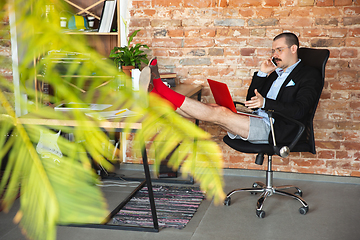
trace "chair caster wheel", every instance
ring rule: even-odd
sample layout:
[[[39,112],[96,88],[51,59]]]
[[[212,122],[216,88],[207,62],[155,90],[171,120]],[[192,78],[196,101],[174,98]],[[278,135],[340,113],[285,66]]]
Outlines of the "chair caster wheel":
[[[256,215],[260,218],[264,218],[265,216],[265,211],[261,210],[256,210]]]
[[[227,197],[224,201],[224,205],[229,206],[230,206],[231,202],[231,198],[229,197]]]
[[[303,207],[299,208],[299,210],[300,214],[304,215],[308,212],[309,208],[310,207]]]

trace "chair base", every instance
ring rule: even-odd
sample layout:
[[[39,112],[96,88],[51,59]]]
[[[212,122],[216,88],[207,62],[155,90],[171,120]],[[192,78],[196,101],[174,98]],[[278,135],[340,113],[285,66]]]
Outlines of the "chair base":
[[[302,197],[302,190],[297,187],[292,185],[274,186],[272,185],[273,179],[273,173],[271,169],[271,156],[269,156],[269,164],[268,169],[266,172],[266,185],[262,182],[255,182],[251,188],[247,188],[235,189],[228,193],[223,205],[229,206],[231,203],[231,196],[238,192],[249,192],[252,194],[262,193],[261,194],[257,202],[256,211],[256,215],[260,218],[265,218],[265,211],[263,210],[263,206],[266,199],[274,194],[276,194],[293,198],[299,201],[303,205],[299,209],[300,214],[304,215],[308,212],[309,208],[308,204],[304,200]],[[296,191],[295,193],[290,193],[282,190],[290,189],[295,187]]]

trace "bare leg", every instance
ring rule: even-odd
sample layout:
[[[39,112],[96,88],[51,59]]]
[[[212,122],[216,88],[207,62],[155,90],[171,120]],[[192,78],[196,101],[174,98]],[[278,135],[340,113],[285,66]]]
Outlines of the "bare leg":
[[[197,119],[214,123],[219,125],[226,130],[234,134],[239,135],[245,138],[248,138],[250,119],[249,121],[249,117],[241,115],[234,113],[227,108],[214,104],[205,104],[196,100],[186,97],[180,94],[175,92],[164,85],[161,80],[159,76],[157,62],[156,57],[150,61],[149,66],[151,70],[151,78],[154,85],[154,91],[159,94],[164,98],[171,102],[178,113],[185,117],[191,117]]]
[[[181,107],[176,110],[179,114],[185,117],[190,117],[204,121],[211,122],[219,125],[226,130],[234,134],[239,135],[245,138],[248,138],[250,119],[249,121],[249,117],[241,115],[234,113],[229,109],[218,105],[212,104],[205,104],[196,100],[186,97]]]

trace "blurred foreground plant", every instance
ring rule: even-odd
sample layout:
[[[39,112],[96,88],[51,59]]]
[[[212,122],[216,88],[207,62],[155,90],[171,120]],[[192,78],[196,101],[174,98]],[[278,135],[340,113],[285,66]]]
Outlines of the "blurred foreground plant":
[[[222,173],[222,159],[219,148],[210,138],[210,135],[175,113],[165,102],[155,97],[150,98],[146,92],[133,93],[129,79],[121,75],[111,61],[105,60],[95,51],[88,48],[83,35],[75,34],[64,34],[59,25],[59,13],[67,9],[62,0],[36,0],[30,1],[11,0],[0,3],[2,20],[7,11],[16,11],[16,30],[22,34],[17,35],[18,44],[22,46],[21,59],[19,64],[20,82],[20,92],[26,95],[26,100],[17,99],[30,113],[42,118],[66,120],[74,118],[76,127],[60,126],[44,126],[33,124],[21,124],[21,117],[15,115],[14,107],[9,100],[8,92],[14,92],[14,85],[10,83],[0,76],[1,89],[0,100],[5,113],[0,115],[0,165],[5,166],[0,183],[0,196],[3,195],[1,204],[5,211],[9,210],[20,191],[20,208],[14,220],[21,225],[24,234],[33,239],[56,239],[56,225],[63,224],[90,223],[100,223],[108,214],[106,202],[102,193],[97,185],[99,181],[92,167],[91,159],[109,170],[112,165],[105,159],[110,159],[114,146],[108,151],[103,150],[103,145],[109,142],[109,137],[98,127],[100,120],[90,119],[81,111],[62,113],[42,105],[39,99],[47,98],[50,103],[55,103],[60,101],[82,103],[110,103],[118,109],[127,108],[139,114],[125,119],[129,124],[134,121],[141,122],[142,128],[135,133],[136,149],[142,149],[142,143],[150,141],[161,144],[151,144],[150,148],[155,148],[159,156],[153,164],[158,168],[160,159],[166,156],[178,145],[179,154],[170,160],[170,164],[176,169],[180,167],[184,174],[191,174],[205,192],[218,203],[224,199]],[[36,149],[41,134],[52,137],[59,129],[64,135],[74,134],[75,140],[70,142],[61,135],[56,141],[62,155],[57,153],[41,156]],[[88,59],[79,64],[75,61],[69,63],[64,74],[54,59],[54,53],[85,53]],[[35,91],[34,78],[42,81],[36,87],[48,84],[55,90],[54,96],[44,96]],[[50,3],[53,10],[44,20],[44,7]],[[126,80],[124,88],[118,89],[118,78]],[[131,132],[130,127],[125,127],[124,132]],[[96,76],[89,81],[88,75]],[[86,94],[79,90],[87,88]],[[34,66],[34,57],[39,62]],[[2,29],[0,33],[8,33]],[[70,77],[76,74],[76,78]]]

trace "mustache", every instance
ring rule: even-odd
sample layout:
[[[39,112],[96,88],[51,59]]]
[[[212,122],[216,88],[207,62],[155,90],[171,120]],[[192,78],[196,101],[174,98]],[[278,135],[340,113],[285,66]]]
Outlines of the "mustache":
[[[279,58],[275,58],[274,56],[273,61],[281,61],[281,59]]]

